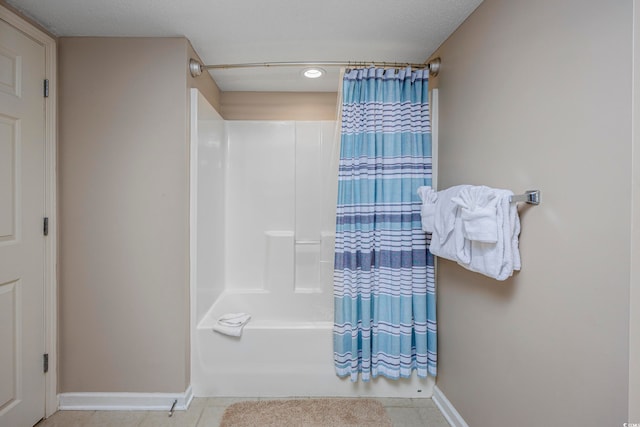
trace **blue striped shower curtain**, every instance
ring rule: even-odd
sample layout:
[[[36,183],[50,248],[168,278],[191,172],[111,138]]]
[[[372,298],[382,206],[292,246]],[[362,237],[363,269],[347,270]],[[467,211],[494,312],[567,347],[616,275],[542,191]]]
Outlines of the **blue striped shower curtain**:
[[[350,70],[344,75],[334,274],[334,361],[337,374],[357,381],[359,372],[364,382],[379,375],[393,379],[410,376],[414,369],[419,377],[436,376],[436,345],[434,257],[428,252],[428,236],[422,231],[420,213],[421,203],[417,193],[418,186],[431,185],[431,131],[428,100],[428,71],[369,69]]]

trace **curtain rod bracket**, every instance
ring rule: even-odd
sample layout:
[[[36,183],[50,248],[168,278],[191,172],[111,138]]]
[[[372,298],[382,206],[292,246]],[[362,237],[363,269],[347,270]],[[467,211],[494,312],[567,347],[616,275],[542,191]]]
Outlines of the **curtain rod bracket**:
[[[441,61],[440,57],[437,57],[428,62],[427,67],[429,71],[429,74],[434,77],[437,76],[441,67]]]
[[[189,69],[191,76],[195,78],[196,77],[200,76],[202,74],[203,66],[198,60],[191,58],[189,62]]]

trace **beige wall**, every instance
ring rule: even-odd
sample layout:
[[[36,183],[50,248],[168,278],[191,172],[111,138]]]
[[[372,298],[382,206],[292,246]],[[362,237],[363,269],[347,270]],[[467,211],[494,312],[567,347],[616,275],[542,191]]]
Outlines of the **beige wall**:
[[[319,92],[315,93],[273,92],[223,92],[221,98],[221,107],[220,112],[224,119],[229,120],[336,120],[337,114],[337,93],[331,93]]]
[[[189,251],[189,150],[188,138],[187,57],[194,54],[185,38],[63,38],[59,42],[59,190],[60,232],[59,331],[59,392],[182,392],[189,385]],[[212,81],[203,88],[213,103],[220,96]]]
[[[633,111],[633,146],[632,213],[631,276],[630,302],[629,383],[629,420],[640,420],[640,148],[640,33],[640,0],[634,0],[634,40]]]
[[[439,182],[441,188],[463,183],[506,187],[518,192],[529,189],[542,190],[542,205],[521,209],[522,232],[521,237],[522,271],[503,284],[483,277],[447,261],[439,262],[439,373],[437,384],[467,422],[475,427],[563,425],[582,426],[621,425],[628,420],[629,322],[631,199],[631,130],[632,2],[599,0],[486,0],[441,48],[442,70],[439,79],[440,109]]]

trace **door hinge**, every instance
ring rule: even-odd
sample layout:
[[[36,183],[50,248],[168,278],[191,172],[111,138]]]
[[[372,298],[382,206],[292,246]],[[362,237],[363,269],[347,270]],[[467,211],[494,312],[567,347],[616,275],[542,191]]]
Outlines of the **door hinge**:
[[[49,232],[49,219],[48,217],[44,217],[43,222],[43,232],[44,236],[48,236]]]
[[[49,97],[49,81],[50,80],[46,79],[44,81],[44,88],[43,86],[44,91],[43,93],[45,98]]]
[[[49,367],[49,356],[48,354],[44,354],[43,357],[43,371],[44,373],[48,373]]]

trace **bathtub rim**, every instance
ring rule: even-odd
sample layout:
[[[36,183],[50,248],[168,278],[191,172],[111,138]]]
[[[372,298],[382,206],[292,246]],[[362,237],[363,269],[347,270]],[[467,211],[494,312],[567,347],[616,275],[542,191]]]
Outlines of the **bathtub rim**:
[[[271,319],[261,319],[259,315],[254,318],[252,312],[246,312],[252,315],[252,319],[245,325],[244,329],[332,329],[334,324],[332,311],[330,318],[315,320],[309,320],[293,318]],[[223,313],[219,311],[218,303],[224,302],[225,297],[234,297],[243,296],[277,298],[278,295],[266,290],[261,289],[251,290],[244,289],[236,290],[225,289],[218,297],[199,321],[196,319],[195,330],[205,330],[212,329],[217,322],[218,317]],[[308,297],[321,294],[305,292],[299,292],[298,295],[302,297]]]

